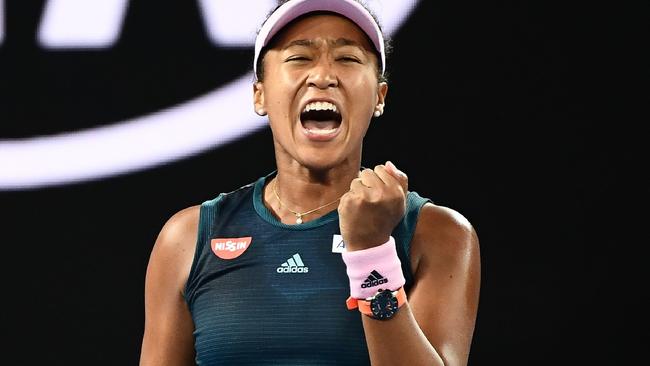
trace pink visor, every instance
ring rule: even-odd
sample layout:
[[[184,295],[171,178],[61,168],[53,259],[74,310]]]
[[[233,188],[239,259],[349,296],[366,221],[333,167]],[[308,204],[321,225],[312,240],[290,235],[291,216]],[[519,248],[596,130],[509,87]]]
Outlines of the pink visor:
[[[381,74],[383,75],[385,71],[385,58],[384,39],[381,31],[378,25],[370,13],[360,4],[353,0],[293,0],[285,3],[276,10],[266,21],[263,25],[257,36],[255,44],[254,67],[255,75],[257,75],[257,65],[258,59],[262,50],[275,35],[285,26],[293,20],[304,14],[317,11],[326,11],[339,14],[351,20],[366,33],[381,56]]]

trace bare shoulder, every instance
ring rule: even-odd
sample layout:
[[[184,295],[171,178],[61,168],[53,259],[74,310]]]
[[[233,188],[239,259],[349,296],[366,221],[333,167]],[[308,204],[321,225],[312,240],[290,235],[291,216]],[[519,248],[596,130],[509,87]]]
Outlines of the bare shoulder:
[[[421,209],[411,245],[411,261],[414,278],[408,299],[414,315],[424,333],[445,360],[445,364],[466,365],[471,344],[477,314],[481,280],[480,260],[478,238],[474,228],[467,218],[454,209],[427,203]]]
[[[192,364],[193,356],[193,325],[191,316],[183,294],[193,259],[196,243],[199,219],[200,206],[193,206],[179,211],[170,217],[163,225],[152,249],[147,268],[145,286],[145,329],[141,350],[140,365],[169,365]]]
[[[197,234],[200,210],[200,205],[196,205],[181,210],[172,215],[163,226],[156,241],[156,246],[163,250],[182,250],[188,244],[187,242],[192,236],[196,239]]]
[[[434,261],[438,264],[448,264],[469,265],[469,262],[479,262],[466,260],[471,258],[478,259],[479,251],[479,241],[475,229],[468,219],[456,210],[427,202],[422,208],[419,215],[411,248],[412,261],[415,269],[421,260]]]
[[[183,287],[188,275],[194,255],[198,233],[198,229],[200,210],[200,206],[196,205],[178,211],[167,220],[160,231],[154,245],[151,255],[149,263],[150,270],[157,268],[162,270],[167,274],[174,277],[173,279],[166,276],[168,281],[175,282],[179,289]]]

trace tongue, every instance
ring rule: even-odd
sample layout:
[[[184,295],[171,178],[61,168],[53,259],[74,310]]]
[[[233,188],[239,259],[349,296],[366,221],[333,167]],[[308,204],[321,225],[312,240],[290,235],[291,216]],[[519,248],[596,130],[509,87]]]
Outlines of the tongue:
[[[303,121],[303,125],[306,129],[311,130],[329,130],[334,129],[338,127],[338,123],[336,121],[332,120],[327,121],[305,120],[307,121]]]

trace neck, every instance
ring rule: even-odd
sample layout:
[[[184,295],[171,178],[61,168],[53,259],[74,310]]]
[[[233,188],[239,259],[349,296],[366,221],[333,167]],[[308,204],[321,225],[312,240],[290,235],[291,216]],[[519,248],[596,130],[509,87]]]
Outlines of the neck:
[[[338,199],[349,190],[350,182],[357,177],[360,169],[359,163],[350,163],[327,169],[310,169],[297,163],[285,166],[279,164],[276,177],[267,184],[264,196],[266,204],[283,223],[295,224],[297,218],[295,212],[302,213],[311,211],[323,205],[327,206],[305,215],[300,219],[304,222],[313,220],[338,208]],[[275,194],[280,197],[280,202]]]

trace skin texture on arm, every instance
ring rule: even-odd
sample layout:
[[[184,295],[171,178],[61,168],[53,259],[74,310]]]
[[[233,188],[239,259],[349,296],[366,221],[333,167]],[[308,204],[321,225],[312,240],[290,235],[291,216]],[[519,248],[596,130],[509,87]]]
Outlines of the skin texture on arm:
[[[408,295],[408,302],[393,319],[386,321],[375,320],[362,315],[367,340],[373,365],[407,364],[412,365],[467,365],[475,323],[478,305],[480,284],[480,259],[478,239],[474,230],[466,219],[456,212],[450,209],[430,204],[426,204],[421,211],[412,244],[411,261],[415,276],[414,285]]]
[[[194,327],[189,310],[183,296],[184,287],[187,280],[194,254],[196,244],[199,215],[199,206],[194,206],[178,212],[169,219],[162,229],[154,245],[147,269],[145,285],[145,326],[139,366],[180,365],[194,365],[194,346],[193,331]]]
[[[480,259],[477,235],[469,222],[456,211],[426,203],[421,210],[412,243],[411,258],[415,284],[408,295],[409,299],[394,318],[387,320],[376,320],[361,314],[371,359],[373,365],[392,365],[397,364],[420,365],[465,365],[468,359],[477,311],[480,282]],[[360,250],[379,245],[387,239],[396,218],[402,217],[408,183],[406,175],[402,173],[390,162],[386,166],[380,165],[373,170],[366,169],[352,182],[350,192],[343,197],[340,207],[341,231],[349,250]]]

